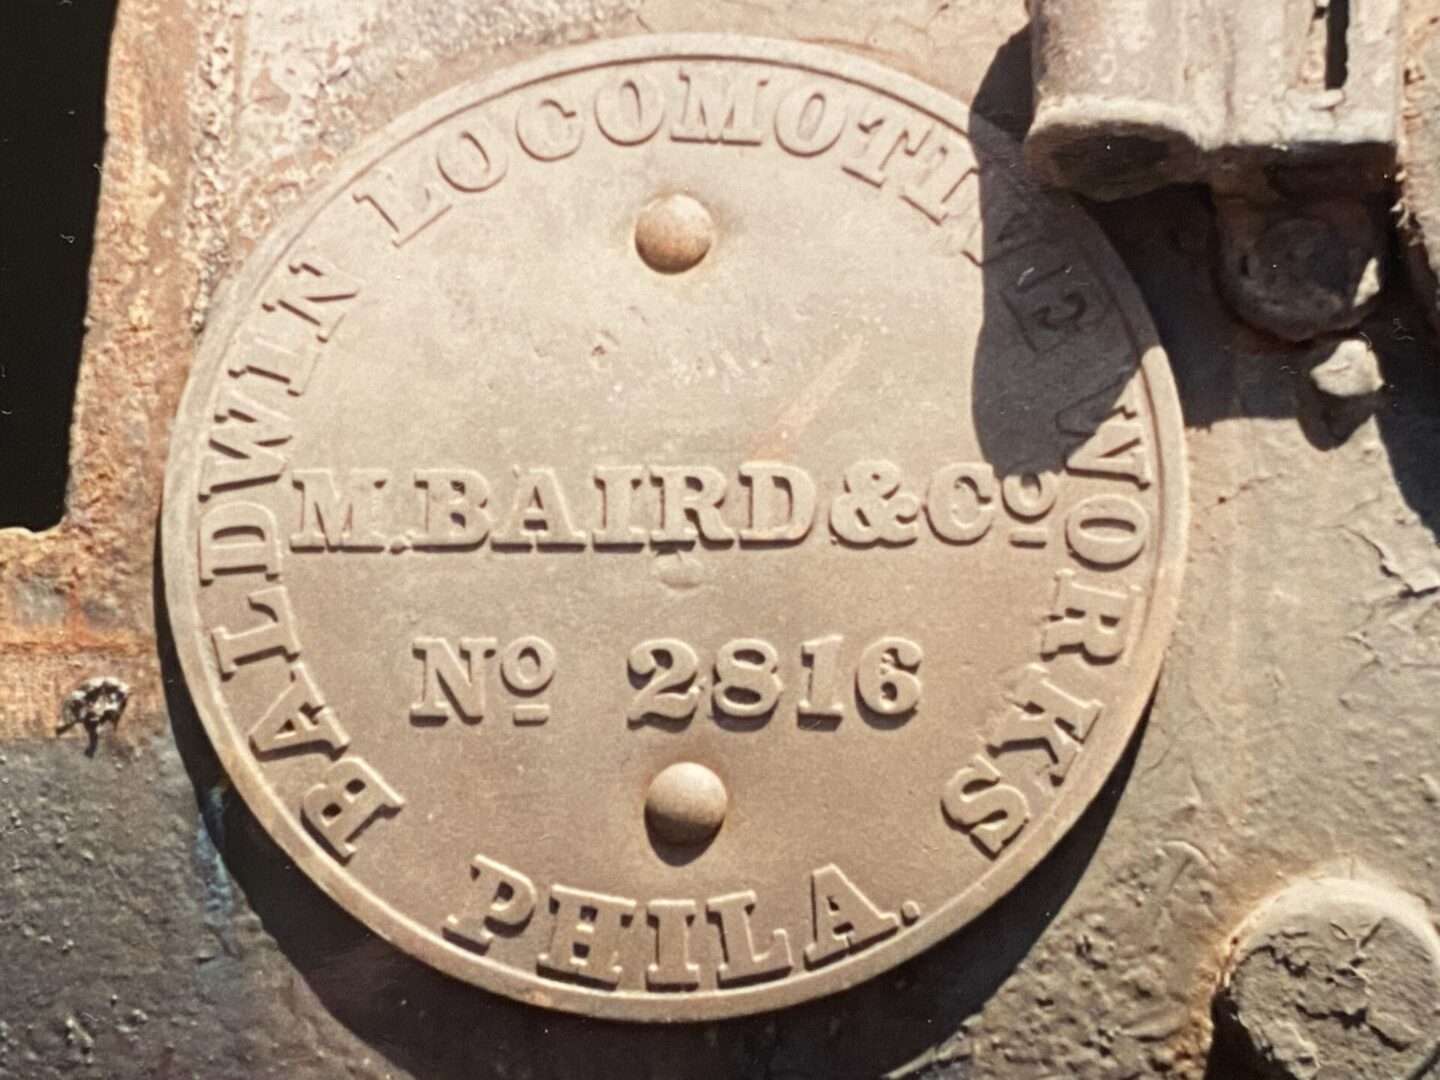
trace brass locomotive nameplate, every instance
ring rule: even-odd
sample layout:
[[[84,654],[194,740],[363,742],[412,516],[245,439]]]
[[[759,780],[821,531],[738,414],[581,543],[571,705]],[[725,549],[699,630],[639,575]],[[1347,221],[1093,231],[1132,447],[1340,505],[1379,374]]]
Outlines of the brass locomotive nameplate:
[[[702,1019],[777,1007],[855,984],[956,930],[1016,885],[1085,809],[1117,762],[1147,701],[1170,629],[1183,553],[1185,496],[1179,412],[1163,354],[1122,268],[1082,213],[1030,187],[1012,144],[934,89],[834,50],[736,37],[654,37],[559,51],[434,100],[343,160],[330,183],[254,255],[212,326],[180,411],[169,465],[163,543],[169,613],[191,693],[232,780],[278,843],[337,901],[390,941],[459,978],[541,1005],[628,1019]]]

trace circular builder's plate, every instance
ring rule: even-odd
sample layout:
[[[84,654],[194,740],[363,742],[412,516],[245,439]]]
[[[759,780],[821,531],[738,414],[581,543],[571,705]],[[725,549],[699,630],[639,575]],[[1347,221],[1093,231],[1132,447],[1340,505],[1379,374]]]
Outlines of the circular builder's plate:
[[[1151,690],[1172,619],[1185,531],[1180,417],[1162,353],[1119,264],[1081,213],[1030,188],[1011,144],[936,90],[822,47],[727,37],[660,37],[561,51],[436,99],[346,159],[288,227],[260,248],[213,324],[184,399],[169,465],[163,542],[169,611],[190,689],[223,762],[259,819],[309,876],[376,932],[453,976],[541,1005],[630,1019],[700,1019],[778,1007],[856,983],[951,933],[1016,885],[1077,818],[1118,761]]]

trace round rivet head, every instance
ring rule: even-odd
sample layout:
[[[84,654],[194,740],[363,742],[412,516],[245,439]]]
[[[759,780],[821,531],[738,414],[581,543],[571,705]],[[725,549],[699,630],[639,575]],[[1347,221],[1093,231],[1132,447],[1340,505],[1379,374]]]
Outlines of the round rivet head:
[[[1296,882],[1258,908],[1234,935],[1226,974],[1218,994],[1216,1016],[1220,1035],[1255,1074],[1288,1080],[1390,1080],[1421,1075],[1440,1052],[1440,940],[1427,910],[1418,899],[1382,883],[1349,878],[1320,877]]]
[[[669,765],[652,780],[645,803],[646,820],[657,837],[670,843],[682,845],[694,845],[706,842],[717,832],[725,818],[728,807],[728,794],[721,779],[709,768],[693,762],[683,762]]]
[[[708,210],[699,201],[685,194],[671,193],[655,199],[644,208],[638,218],[635,231],[635,243],[637,251],[648,266],[660,273],[673,274],[688,270],[700,262],[708,252],[714,240],[714,223]]]

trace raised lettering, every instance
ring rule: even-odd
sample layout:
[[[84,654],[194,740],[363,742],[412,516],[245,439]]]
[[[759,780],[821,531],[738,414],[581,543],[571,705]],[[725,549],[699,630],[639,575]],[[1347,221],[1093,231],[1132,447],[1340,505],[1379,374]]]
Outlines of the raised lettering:
[[[1066,468],[1076,474],[1109,476],[1129,480],[1142,489],[1149,486],[1152,480],[1152,468],[1143,426],[1139,421],[1125,420],[1117,417],[1106,421],[1090,438],[1075,448],[1066,459]]]
[[[268,310],[285,309],[315,327],[316,338],[328,342],[345,315],[348,301],[358,295],[361,286],[358,280],[340,270],[327,258],[314,251],[292,259],[287,265],[290,276],[274,279],[261,304]]]
[[[718,925],[725,960],[717,967],[717,983],[721,986],[730,986],[773,979],[789,973],[794,968],[786,930],[776,928],[771,932],[768,947],[763,951],[757,951],[751,916],[757,903],[755,891],[747,890],[707,900],[706,906],[707,916]]]
[[[1027,666],[1011,699],[1013,707],[991,722],[987,735],[987,746],[995,755],[1033,748],[1043,749],[1051,759],[1050,777],[1057,785],[1065,778],[1079,748],[1100,715],[1103,706],[1097,701],[1082,700],[1056,686],[1043,666],[1034,664]]]
[[[496,641],[492,638],[460,638],[458,655],[449,642],[439,638],[419,637],[413,641],[412,652],[422,663],[421,697],[410,707],[410,719],[416,723],[440,724],[457,714],[467,722],[479,723],[486,713],[485,661],[496,652]],[[466,659],[462,666],[461,655]]]
[[[1048,656],[1065,649],[1078,649],[1091,661],[1110,661],[1118,657],[1124,649],[1129,631],[1128,621],[1134,605],[1135,594],[1130,591],[1106,589],[1080,582],[1072,569],[1062,569],[1057,574],[1057,586],[1052,612],[1042,630],[1042,654]]]
[[[586,535],[575,528],[568,507],[553,470],[533,467],[519,477],[510,513],[503,527],[495,532],[491,539],[492,546],[525,549],[579,547],[585,543]]]
[[[759,91],[769,81],[754,68],[743,69],[729,78],[720,70],[682,67],[678,75],[686,85],[682,113],[671,127],[671,138],[677,141],[723,142],[731,144],[756,145],[762,142],[763,130],[758,113]]]
[[[536,957],[537,968],[542,972],[612,988],[618,984],[624,972],[618,958],[620,935],[631,923],[637,904],[632,900],[555,885],[550,892],[550,906],[555,915],[548,947]]]
[[[447,212],[453,204],[451,195],[446,189],[431,181],[401,183],[392,171],[382,165],[372,169],[352,188],[352,198],[358,204],[370,204],[392,232],[392,241],[395,247],[402,247],[416,235]],[[414,195],[418,187],[418,200]]]
[[[936,224],[942,223],[955,212],[955,197],[966,180],[976,174],[976,162],[967,144],[955,137],[947,136],[930,150],[923,175],[910,181],[902,190],[901,197]],[[973,181],[969,189],[973,191],[977,186]]]
[[[319,550],[383,550],[387,540],[374,526],[376,495],[388,483],[389,473],[379,469],[348,469],[343,483],[338,483],[333,469],[293,469],[292,484],[300,492],[300,530],[290,535],[291,548],[298,551]]]
[[[651,533],[652,540],[658,543],[692,545],[698,537],[715,544],[728,545],[734,542],[735,534],[724,522],[720,510],[726,491],[726,480],[718,470],[707,466],[652,466],[649,471],[652,479],[661,489],[660,527]]]
[[[601,494],[601,527],[593,532],[592,539],[595,547],[639,549],[649,536],[646,530],[632,523],[634,493],[644,481],[644,469],[640,466],[602,466],[594,468],[594,481]]]
[[[490,531],[491,521],[485,508],[489,497],[489,486],[480,474],[467,469],[417,469],[414,473],[414,485],[423,492],[425,529],[419,533],[412,533],[411,542],[416,548],[472,548],[481,544]]]
[[[376,817],[392,817],[403,808],[405,801],[363,759],[350,755],[331,764],[323,781],[311,787],[302,799],[301,818],[340,862],[347,862],[357,850],[354,842]]]
[[[860,949],[895,932],[900,926],[898,915],[881,911],[854,885],[838,867],[832,864],[813,871],[811,876],[813,937],[803,952],[808,966],[817,967],[845,953]]]
[[[281,553],[273,514],[265,507],[256,503],[230,501],[212,504],[201,517],[198,528],[198,565],[199,579],[202,584],[210,584],[218,575],[259,572],[272,579],[278,576]]]
[[[550,643],[538,636],[523,636],[513,640],[500,655],[500,673],[505,686],[514,694],[531,699],[545,690],[553,680],[557,665],[556,651]],[[511,714],[515,723],[532,725],[544,723],[549,717],[549,706],[541,702],[527,701],[516,705]]]
[[[614,75],[598,92],[595,101],[595,114],[598,127],[607,138],[618,145],[629,146],[644,143],[655,135],[663,121],[665,110],[664,95],[652,79],[642,72],[622,70]]]
[[[1094,565],[1106,568],[1121,567],[1133,561],[1144,548],[1149,534],[1149,517],[1141,506],[1127,496],[1103,494],[1089,497],[1073,508],[1066,517],[1065,532],[1067,543],[1076,556]]]
[[[939,469],[932,478],[926,500],[926,513],[932,529],[940,538],[950,543],[967,544],[976,542],[989,532],[992,525],[995,509],[993,505],[997,490],[993,469],[987,464],[954,464]]]
[[[286,457],[271,448],[288,442],[292,437],[292,423],[289,417],[249,400],[229,381],[221,383],[212,412],[217,424],[211,430],[209,438],[210,451],[202,459],[199,480],[200,497],[205,499],[218,490],[274,481],[282,474],[286,465]]]
[[[469,908],[462,914],[448,916],[444,927],[445,935],[479,952],[486,952],[496,935],[512,936],[522,930],[533,916],[537,901],[536,888],[526,875],[477,853],[472,860],[470,874],[476,894],[482,899],[478,909]]]
[[[775,707],[783,690],[778,674],[778,655],[773,645],[759,639],[737,639],[727,643],[719,650],[715,664],[715,681],[712,698],[715,710],[728,716],[743,719],[758,719],[767,716]]]
[[[1028,801],[1020,790],[1005,782],[998,767],[985,755],[976,755],[969,764],[956,772],[946,784],[942,798],[942,806],[947,817],[959,828],[967,833],[980,850],[994,859],[1018,836],[1030,819],[1031,813]]]
[[[696,904],[689,900],[653,900],[646,905],[647,922],[655,929],[655,959],[646,968],[646,986],[655,990],[690,990],[699,986],[699,966],[690,960],[690,931],[698,913]]]
[[[883,637],[869,645],[861,655],[856,671],[857,692],[864,706],[874,714],[889,718],[904,717],[916,709],[921,699],[923,684],[916,673],[923,658],[923,650],[916,642],[901,637]]]
[[[1058,481],[1053,473],[1019,473],[1008,475],[1001,482],[1002,498],[1006,508],[1015,517],[1026,520],[1037,520],[1050,512],[1058,498]]]
[[[290,665],[287,687],[248,732],[251,747],[258,757],[274,756],[319,747],[333,754],[343,751],[349,744],[349,737],[321,696],[306,665],[297,661]]]
[[[844,127],[847,109],[843,100],[833,95],[825,84],[816,81],[803,84],[787,94],[776,109],[774,124],[777,140],[783,148],[798,156],[809,157],[823,153],[836,143]]]
[[[1119,430],[1107,438],[1108,448],[1096,456],[1106,460],[1106,465],[1096,470],[1099,474],[1128,476],[1140,486],[1147,486],[1152,478],[1148,450],[1143,443],[1137,446],[1130,442],[1131,426],[1124,422],[1137,420],[1144,412],[1144,396],[1140,380],[1129,373],[1057,413],[1056,424],[1060,432],[1090,441],[1112,421],[1121,421]],[[1127,467],[1125,471],[1117,472],[1115,468],[1122,460]]]
[[[870,101],[857,127],[869,137],[860,151],[842,163],[842,168],[847,172],[877,187],[883,186],[892,160],[897,150],[912,158],[929,138],[933,125],[891,106]]]
[[[478,193],[489,189],[503,179],[508,169],[508,154],[504,138],[483,118],[473,116],[462,126],[441,136],[436,149],[436,162],[439,172],[453,188],[466,193]]]
[[[1046,264],[1037,261],[1029,252],[1024,259],[1016,259],[1014,265],[1024,267],[1018,271],[995,269],[996,280],[1004,282],[1003,273],[1013,273],[1013,283],[998,288],[999,296],[1011,312],[1023,336],[1035,352],[1047,352],[1068,341],[1081,330],[1095,323],[1104,315],[1107,305],[1103,292],[1098,288],[1092,276],[1084,272],[1077,273],[1074,263],[1065,260],[1063,251],[1058,258]]]
[[[655,639],[640,643],[632,649],[628,659],[628,669],[632,677],[641,681],[638,690],[627,711],[627,722],[633,726],[657,721],[663,725],[687,724],[698,706],[701,691],[695,684],[699,663],[698,655],[687,643],[673,639]]]
[[[570,156],[579,148],[583,137],[584,125],[577,115],[577,111],[553,95],[547,95],[521,105],[517,112],[516,135],[522,147],[532,156],[541,161],[554,161]]]
[[[868,546],[874,544],[901,545],[913,542],[918,533],[915,521],[921,508],[920,499],[912,493],[901,491],[902,476],[897,466],[884,460],[859,462],[848,468],[844,475],[844,494],[832,502],[830,521],[831,529],[839,538],[852,544]]]
[[[252,592],[246,598],[248,607],[266,617],[257,627],[233,633],[223,627],[218,627],[210,634],[221,677],[228,678],[234,674],[238,665],[252,662],[274,655],[282,655],[290,661],[299,656],[299,644],[294,630],[292,610],[285,587],[277,585]]]
[[[808,685],[797,706],[797,716],[803,728],[834,728],[844,716],[844,706],[840,699],[839,653],[842,639],[841,635],[830,635],[823,638],[805,642],[801,646],[802,665],[809,669]]]
[[[796,467],[774,462],[749,462],[741,465],[739,471],[741,483],[750,487],[750,525],[738,531],[741,544],[789,544],[798,542],[808,534],[813,522],[816,504],[816,491],[814,482],[807,473]]]
[[[294,351],[268,339],[251,334],[229,351],[226,366],[227,372],[234,376],[251,373],[271,378],[286,384],[288,394],[298,397],[304,393],[321,352],[321,345],[313,340],[307,342],[302,351]]]

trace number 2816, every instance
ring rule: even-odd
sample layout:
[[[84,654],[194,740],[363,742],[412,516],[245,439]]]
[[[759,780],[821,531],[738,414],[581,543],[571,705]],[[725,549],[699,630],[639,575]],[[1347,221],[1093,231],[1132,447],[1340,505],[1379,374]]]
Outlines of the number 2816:
[[[801,726],[833,726],[852,710],[873,721],[901,723],[917,710],[923,692],[919,669],[923,656],[920,646],[907,638],[887,635],[868,644],[848,670],[842,656],[843,636],[832,635],[801,643],[794,663],[784,660],[773,644],[757,638],[739,638],[723,644],[707,666],[693,646],[679,639],[657,638],[637,643],[628,656],[629,675],[636,692],[626,713],[631,726],[652,725],[674,730],[687,725],[703,704],[716,720],[748,722],[745,726],[759,726],[771,720],[784,699],[787,679],[795,679],[800,692],[792,707]]]

